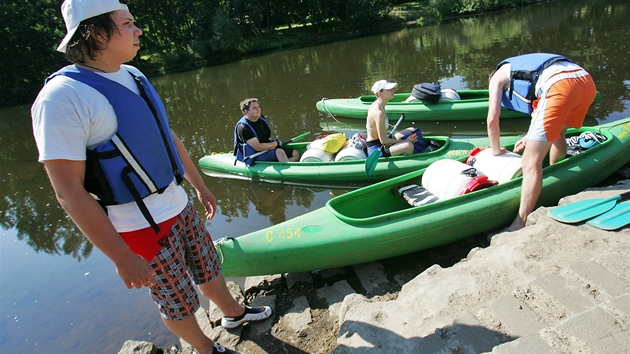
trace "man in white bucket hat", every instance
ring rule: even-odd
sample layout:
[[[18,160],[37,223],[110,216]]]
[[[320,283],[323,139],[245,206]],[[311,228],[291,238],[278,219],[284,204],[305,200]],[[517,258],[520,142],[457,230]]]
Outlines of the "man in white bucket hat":
[[[134,25],[134,18],[127,6],[128,0],[65,0],[61,8],[68,32],[58,48],[74,64],[65,67],[50,76],[32,106],[33,130],[39,153],[39,161],[43,162],[59,202],[88,240],[112,260],[120,277],[127,288],[148,287],[167,327],[195,348],[196,353],[236,353],[215,343],[202,332],[193,314],[199,307],[199,300],[193,284],[222,310],[222,325],[227,328],[237,327],[246,322],[263,320],[271,316],[271,307],[252,307],[236,302],[227,288],[211,237],[180,184],[185,179],[192,184],[208,218],[212,218],[216,210],[216,198],[207,187],[178,137],[170,129],[165,109],[156,91],[138,69],[124,64],[135,57],[140,47],[141,30]]]

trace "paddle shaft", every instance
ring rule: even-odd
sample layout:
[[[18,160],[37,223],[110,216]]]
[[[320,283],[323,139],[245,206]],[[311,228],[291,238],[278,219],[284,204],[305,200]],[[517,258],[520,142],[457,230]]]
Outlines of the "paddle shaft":
[[[619,195],[620,197],[619,201],[624,201],[630,199],[630,191],[629,191],[622,193]]]
[[[270,149],[259,151],[251,155],[247,156],[242,160],[244,161],[248,161],[246,160],[252,159],[263,154],[267,152],[268,151],[273,150],[276,148],[271,148],[273,149]],[[294,141],[298,141],[300,140],[309,134],[310,134],[310,132],[306,132],[302,134],[286,141],[282,144],[287,144],[292,142]]]
[[[392,129],[389,135],[393,137],[393,135],[395,131],[405,118],[405,114],[403,112],[400,117]]]

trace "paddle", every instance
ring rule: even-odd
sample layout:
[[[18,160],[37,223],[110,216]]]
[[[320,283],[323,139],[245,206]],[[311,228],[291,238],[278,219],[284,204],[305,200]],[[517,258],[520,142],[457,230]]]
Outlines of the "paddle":
[[[310,134],[310,131],[299,135],[295,137],[284,142],[283,141],[283,145],[286,144],[296,141],[298,141],[302,139]],[[274,149],[269,149],[260,151],[245,157],[243,160],[244,162],[250,159],[254,159],[254,158],[263,154],[268,151],[273,150]]]
[[[588,199],[568,204],[552,209],[547,214],[554,219],[566,223],[577,223],[597,216],[606,212],[615,207],[618,201],[630,199],[630,191],[608,198],[598,198]]]
[[[380,149],[375,150],[367,157],[365,165],[366,176],[370,178],[375,169],[381,152]],[[400,117],[394,126],[389,134],[392,135],[401,123],[405,119],[405,115],[403,112]]]
[[[618,204],[609,211],[594,218],[586,222],[586,224],[593,227],[604,230],[615,230],[620,228],[626,225],[630,224],[630,202],[624,202]]]

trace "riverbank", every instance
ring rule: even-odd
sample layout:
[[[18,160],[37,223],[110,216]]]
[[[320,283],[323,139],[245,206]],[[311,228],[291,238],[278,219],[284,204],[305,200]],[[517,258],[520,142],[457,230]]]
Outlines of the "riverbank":
[[[472,249],[466,257],[451,267],[432,266],[420,270],[412,260],[400,272],[390,273],[382,261],[312,273],[304,273],[246,278],[243,293],[236,283],[230,284],[234,293],[256,305],[263,304],[273,306],[275,313],[272,319],[228,332],[218,325],[221,315],[212,305],[196,314],[207,333],[224,345],[249,353],[294,353],[437,352],[447,350],[460,353],[557,352],[608,353],[626,351],[630,334],[630,226],[614,231],[603,231],[584,224],[569,225],[560,223],[547,216],[548,207],[536,209],[529,219],[527,227],[517,232],[495,234],[488,247]],[[591,198],[608,197],[630,189],[630,178],[607,187],[593,188],[561,200],[560,204]],[[185,342],[182,350],[162,350],[149,343],[128,341],[119,353],[193,353]],[[621,171],[626,179],[630,177],[627,167]]]

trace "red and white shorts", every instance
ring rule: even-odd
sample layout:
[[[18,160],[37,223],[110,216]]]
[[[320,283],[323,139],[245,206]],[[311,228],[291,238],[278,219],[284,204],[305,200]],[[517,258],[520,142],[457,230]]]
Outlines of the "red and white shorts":
[[[588,110],[596,96],[596,88],[593,79],[584,69],[574,71],[562,72],[550,77],[544,85],[540,97],[533,104],[532,119],[528,133],[527,140],[553,142],[561,138],[560,134],[564,126],[575,128],[581,128]]]
[[[198,295],[193,283],[199,285],[213,280],[220,274],[221,264],[211,237],[199,215],[190,202],[179,216],[173,225],[169,236],[160,240],[162,247],[156,256],[151,260],[150,264],[155,271],[157,284],[150,287],[152,300],[157,304],[161,314],[165,319],[174,320],[181,320],[193,315],[200,305]]]

